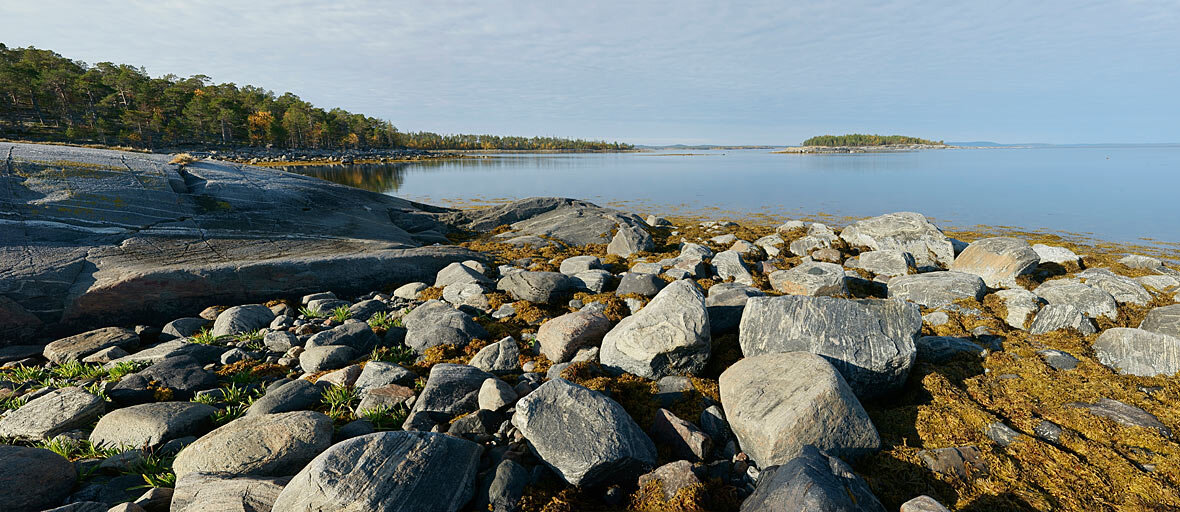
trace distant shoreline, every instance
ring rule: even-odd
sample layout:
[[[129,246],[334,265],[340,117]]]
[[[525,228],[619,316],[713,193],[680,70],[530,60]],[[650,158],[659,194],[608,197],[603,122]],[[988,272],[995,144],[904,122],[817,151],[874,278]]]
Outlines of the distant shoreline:
[[[895,144],[893,145],[853,146],[799,146],[787,147],[782,150],[772,152],[778,154],[826,154],[849,153],[874,153],[914,151],[932,149],[957,149],[961,147],[942,144]]]

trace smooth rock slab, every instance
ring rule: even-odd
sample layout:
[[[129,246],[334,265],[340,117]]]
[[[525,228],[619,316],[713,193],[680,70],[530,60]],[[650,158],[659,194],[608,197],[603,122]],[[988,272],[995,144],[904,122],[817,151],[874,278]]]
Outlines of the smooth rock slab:
[[[512,424],[522,433],[537,456],[567,482],[572,485],[587,486],[616,481],[625,482],[652,468],[656,461],[656,450],[652,441],[619,404],[601,394],[561,379],[554,379],[547,382],[517,402]]]
[[[904,299],[929,308],[942,307],[960,299],[971,299],[982,300],[986,292],[987,288],[983,279],[976,275],[951,271],[940,271],[901,276],[891,279],[888,284],[888,297]]]
[[[33,441],[37,441],[49,439],[61,433],[86,426],[104,411],[105,405],[102,399],[77,387],[68,387],[52,391],[34,399],[0,419],[0,437],[5,437]]]
[[[172,465],[178,479],[190,473],[223,473],[231,475],[248,475],[279,476],[293,474],[332,443],[333,421],[323,414],[309,410],[284,413],[241,417],[203,436],[180,451]]]
[[[473,442],[442,434],[423,432],[380,432],[350,439],[335,445],[318,456],[292,478],[274,503],[274,511],[331,512],[452,512],[462,509],[474,495],[476,475],[482,448]]]
[[[1090,286],[1071,279],[1058,279],[1045,282],[1032,291],[1050,304],[1067,304],[1074,307],[1087,317],[1094,318],[1102,316],[1112,320],[1117,319],[1118,314],[1117,303],[1111,294],[1099,288]]]
[[[537,340],[540,345],[540,352],[554,363],[560,363],[568,361],[581,347],[598,345],[611,328],[610,320],[602,313],[591,311],[576,311],[548,320],[541,325],[537,333]]]
[[[1030,334],[1043,334],[1061,329],[1074,329],[1085,335],[1096,333],[1095,324],[1072,305],[1063,303],[1049,304],[1039,311],[1029,329]]]
[[[190,473],[177,480],[169,511],[174,512],[203,512],[207,511],[230,512],[270,512],[276,499],[291,477],[267,477],[251,476],[229,477],[222,475],[203,473]]]
[[[624,319],[605,335],[600,351],[600,361],[604,367],[652,379],[673,375],[695,374],[702,370],[707,362],[711,351],[710,324],[703,293],[693,281],[681,280],[668,285],[642,310]]]
[[[817,262],[805,262],[791,269],[772,272],[768,278],[774,290],[783,293],[797,295],[828,296],[846,294],[848,290],[846,285],[844,269],[839,265],[831,263]]]
[[[1180,372],[1180,338],[1141,329],[1127,328],[1112,328],[1103,332],[1093,345],[1097,357],[1101,363],[1124,374],[1148,377],[1160,375],[1170,376]]]
[[[1017,287],[1016,277],[1033,271],[1039,262],[1039,256],[1025,240],[1008,237],[994,237],[982,239],[972,243],[958,255],[950,266],[950,270],[972,274],[980,276],[989,287]]]
[[[136,448],[154,448],[170,440],[191,435],[199,436],[207,426],[212,424],[210,416],[217,411],[214,407],[202,403],[173,401],[144,404],[114,410],[101,418],[89,437],[90,443],[101,446]]]
[[[48,360],[56,364],[63,364],[70,361],[77,361],[91,354],[103,349],[116,346],[125,349],[133,349],[139,344],[140,338],[133,330],[117,327],[108,327],[79,334],[54,341],[46,345],[42,354]]]
[[[922,318],[917,307],[899,300],[851,300],[827,297],[781,296],[777,297],[755,297],[748,300],[739,329],[739,341],[744,355],[748,357],[771,353],[806,351],[823,356],[838,369],[859,397],[870,397],[891,393],[903,385],[916,357],[915,341],[922,326]]]
[[[855,459],[875,451],[881,446],[879,436],[869,417],[840,374],[821,356],[804,352],[766,354],[742,359],[725,370],[719,378],[720,395],[726,418],[742,449],[763,468],[788,462],[803,452],[805,446],[812,445],[849,459]]]
[[[741,512],[786,512],[809,511],[838,512],[885,512],[885,508],[873,494],[867,483],[853,472],[851,468],[841,460],[822,451],[813,446],[807,446],[801,450],[800,454],[783,465],[765,469],[760,476],[754,492],[741,506]]]
[[[0,503],[5,511],[18,512],[37,512],[58,505],[66,498],[74,484],[77,476],[74,466],[65,458],[47,449],[35,448],[0,444]]]

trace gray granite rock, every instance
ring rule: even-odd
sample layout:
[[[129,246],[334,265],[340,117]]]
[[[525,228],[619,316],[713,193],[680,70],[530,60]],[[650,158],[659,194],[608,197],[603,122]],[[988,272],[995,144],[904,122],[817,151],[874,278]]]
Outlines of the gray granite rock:
[[[1074,369],[1080,361],[1071,354],[1059,350],[1051,349],[1037,351],[1048,365],[1054,369],[1060,371],[1066,371]]]
[[[519,502],[531,480],[529,472],[520,464],[510,459],[505,458],[484,476],[476,498],[474,502],[476,510],[489,510],[493,512],[516,512],[520,506]]]
[[[618,371],[623,371],[647,378],[657,378],[669,375],[695,374],[704,368],[711,351],[710,326],[703,293],[693,281],[681,280],[668,285],[642,310],[624,319],[605,335],[600,351],[600,360],[603,366]]]
[[[333,429],[331,419],[319,412],[305,411],[272,414],[243,416],[201,437],[180,451],[172,466],[179,479],[191,473],[222,473],[235,476],[249,475],[280,476],[293,474],[331,444]]]
[[[494,378],[491,374],[472,366],[446,363],[440,363],[431,367],[425,386],[415,401],[403,427],[407,430],[428,430],[436,424],[444,423],[460,414],[473,412],[478,409],[478,394],[483,382],[489,378]]]
[[[590,270],[584,271],[574,275],[575,285],[580,289],[596,293],[606,292],[614,278],[613,274],[605,270]]]
[[[1054,279],[1043,283],[1032,291],[1050,304],[1067,304],[1072,306],[1089,318],[1095,318],[1102,316],[1112,320],[1116,319],[1118,315],[1117,303],[1111,294],[1099,288],[1090,286],[1071,279]]]
[[[690,422],[678,417],[670,411],[660,408],[656,413],[649,431],[654,442],[668,450],[672,457],[692,461],[705,461],[712,448],[712,440],[710,436],[699,429]]]
[[[1078,255],[1071,250],[1063,247],[1050,246],[1042,244],[1036,244],[1031,247],[1037,255],[1041,263],[1072,264],[1076,265],[1080,263],[1081,259]]]
[[[592,311],[577,311],[554,318],[542,323],[537,333],[537,340],[540,346],[540,350],[551,362],[560,363],[569,361],[578,350],[585,346],[597,346],[611,328],[611,322],[603,313]]]
[[[311,373],[342,368],[346,366],[360,355],[355,349],[344,345],[327,345],[329,346],[311,347],[301,352],[299,356],[299,366],[305,372]]]
[[[211,417],[217,410],[213,407],[202,403],[172,401],[143,404],[117,409],[101,417],[88,438],[91,443],[98,446],[136,448],[155,448],[170,440],[188,436],[198,436],[212,425]]]
[[[1099,268],[1091,268],[1077,274],[1087,285],[1094,286],[1110,293],[1119,304],[1127,304],[1146,305],[1152,301],[1152,296],[1137,280],[1116,274],[1107,269]]]
[[[1158,307],[1149,311],[1140,324],[1138,328],[1148,331],[1180,338],[1180,304],[1173,304],[1173,305]]]
[[[0,420],[0,437],[31,441],[47,440],[67,431],[84,427],[104,412],[104,400],[77,387],[67,387],[52,391],[29,401],[19,408],[4,415]]]
[[[518,372],[520,368],[520,347],[514,338],[508,336],[483,348],[469,361],[469,365],[494,374],[504,374]],[[537,338],[540,339],[540,333]]]
[[[854,473],[851,468],[841,460],[812,446],[805,446],[796,457],[778,466],[764,470],[760,476],[754,492],[743,503],[741,512],[782,512],[807,511],[842,512],[886,512],[885,508],[873,494],[867,483]]]
[[[321,401],[322,393],[322,387],[303,379],[296,379],[289,382],[268,389],[264,395],[253,402],[246,411],[244,415],[251,416],[273,414],[309,409]]]
[[[422,282],[412,282],[401,286],[394,290],[393,295],[396,297],[409,300],[416,300],[421,292],[430,287],[427,284]]]
[[[899,512],[949,512],[949,510],[936,500],[926,495],[922,495],[909,500],[901,505]]]
[[[468,230],[486,232],[503,225],[510,226],[510,232],[502,234],[501,238],[509,238],[523,234],[548,237],[572,245],[600,244],[609,242],[613,232],[621,223],[636,228],[643,227],[642,219],[635,215],[597,206],[583,201],[563,198],[543,198],[533,197],[487,208],[455,211],[439,217],[443,222]]]
[[[510,274],[497,281],[496,289],[509,293],[514,299],[545,304],[557,302],[561,298],[570,294],[578,286],[572,277],[556,272],[543,272],[523,271]]]
[[[170,512],[202,512],[206,511],[231,512],[270,512],[277,497],[289,481],[290,477],[232,476],[204,473],[190,473],[177,480],[174,493],[171,499]]]
[[[475,322],[473,318],[442,301],[432,300],[418,306],[403,318],[402,322],[406,330],[405,345],[419,352],[434,346],[445,344],[464,346],[473,339],[487,336],[487,332]]]
[[[829,296],[847,294],[848,290],[845,281],[844,269],[838,264],[810,261],[789,269],[772,272],[768,278],[773,289],[778,292],[795,295]]]
[[[754,287],[737,283],[720,283],[710,287],[705,301],[709,317],[711,331],[717,333],[731,330],[738,326],[747,301],[751,297],[761,296],[765,295],[762,291]]]
[[[873,250],[899,250],[910,253],[919,267],[945,267],[951,264],[954,258],[953,245],[940,229],[920,214],[911,212],[898,212],[874,217],[856,222],[842,230],[839,237],[853,247],[867,247]]]
[[[1014,288],[1018,286],[1015,280],[1018,276],[1032,272],[1040,261],[1038,255],[1025,240],[1008,237],[994,237],[978,240],[972,243],[956,257],[950,266],[950,270],[972,274],[980,276],[989,287],[997,288],[1004,287]]]
[[[103,366],[109,368],[119,363],[130,362],[144,362],[154,364],[169,358],[182,356],[191,357],[201,364],[206,364],[218,361],[220,357],[227,349],[219,346],[188,342],[181,340],[173,340],[154,345],[150,347],[120,358],[114,359]]]
[[[318,456],[291,479],[274,503],[274,510],[318,512],[345,511],[455,512],[464,508],[475,492],[476,474],[482,449],[478,444],[452,436],[426,432],[380,432],[350,439],[335,445]]]
[[[1029,328],[1029,332],[1033,334],[1043,334],[1061,329],[1073,329],[1085,335],[1092,334],[1097,331],[1093,321],[1085,316],[1073,306],[1067,303],[1049,304],[1040,310]]]
[[[1127,328],[1111,328],[1103,332],[1094,343],[1093,347],[1098,360],[1103,364],[1125,374],[1148,377],[1160,375],[1171,376],[1180,371],[1180,338],[1141,329]]]
[[[847,261],[846,266],[854,268],[860,268],[879,276],[896,276],[910,274],[916,272],[916,262],[910,253],[899,250],[876,250],[864,252],[858,255],[854,261]]]
[[[1023,288],[1014,288],[996,291],[995,295],[1004,306],[1006,314],[1003,320],[1010,326],[1017,329],[1024,329],[1037,313],[1042,301],[1037,295]]]
[[[265,334],[263,339],[263,343],[267,350],[274,352],[283,353],[300,344],[297,336],[292,333],[283,331],[272,331]]]
[[[640,476],[638,482],[641,489],[649,484],[658,485],[664,499],[671,502],[676,499],[676,495],[682,491],[695,487],[702,486],[702,482],[694,471],[693,463],[687,460],[678,460],[663,465],[648,473]]]
[[[724,281],[730,281],[746,285],[754,285],[753,277],[742,260],[742,255],[736,251],[728,250],[717,253],[713,258],[711,263],[714,272],[717,277]]]
[[[559,271],[563,274],[574,276],[582,272],[602,268],[602,263],[597,256],[588,255],[582,256],[574,256],[563,260],[560,264]]]
[[[1170,437],[1172,433],[1169,428],[1165,425],[1155,416],[1139,407],[1116,400],[1103,398],[1094,403],[1087,403],[1073,402],[1065,406],[1082,408],[1088,410],[1091,414],[1109,419],[1120,425],[1131,427],[1141,427],[1155,430],[1165,437]]]
[[[235,335],[268,327],[275,317],[272,311],[264,305],[258,304],[231,307],[220,313],[215,320],[211,333],[214,337]]]
[[[395,384],[388,384],[383,386],[368,389],[355,409],[358,415],[363,415],[366,411],[377,410],[383,410],[388,411],[408,402],[416,397],[414,390],[408,387]]]
[[[651,440],[619,404],[598,393],[561,379],[555,379],[547,382],[517,402],[516,409],[511,422],[522,434],[535,454],[558,475],[570,484],[585,487],[604,483],[625,482],[652,468],[656,461],[656,448]]]
[[[366,323],[371,317],[378,313],[387,312],[391,309],[384,301],[375,299],[370,299],[358,302],[352,305],[349,309],[352,318]]]
[[[840,374],[821,356],[804,352],[766,354],[744,358],[726,369],[719,378],[720,395],[726,418],[742,449],[762,468],[786,463],[800,454],[805,446],[814,445],[846,458],[855,459],[876,451],[880,445],[879,436],[867,414]]]
[[[655,274],[630,272],[623,275],[615,292],[619,295],[635,294],[645,297],[654,297],[659,291],[665,287],[666,282]]]
[[[655,246],[654,242],[651,237],[645,230],[640,227],[624,224],[619,224],[617,232],[610,242],[607,247],[607,254],[620,256],[626,258],[638,252],[654,250]]]
[[[962,354],[971,354],[977,357],[981,357],[986,354],[986,350],[978,345],[964,338],[945,336],[921,336],[915,342],[918,360],[936,363],[946,362]]]
[[[465,284],[469,283],[490,285],[492,280],[470,266],[465,265],[461,262],[454,262],[441,269],[436,275],[434,287],[444,287],[455,284]]]
[[[837,368],[859,397],[872,397],[892,393],[904,384],[916,356],[915,341],[922,325],[922,318],[917,307],[898,300],[852,300],[826,297],[782,296],[778,297],[758,297],[749,299],[739,329],[739,339],[744,355],[748,357],[771,353],[805,351],[821,355]]]
[[[45,346],[43,356],[48,360],[57,364],[63,364],[70,361],[77,361],[99,350],[115,346],[127,349],[133,349],[137,347],[140,341],[139,337],[133,330],[115,327],[107,327],[79,334],[54,341]]]
[[[6,511],[17,512],[38,512],[55,506],[63,502],[74,485],[77,475],[74,466],[66,458],[46,449],[0,444],[0,501]]]
[[[310,349],[315,347],[334,346],[346,346],[352,348],[358,353],[370,352],[378,343],[377,337],[368,324],[360,321],[349,321],[335,327],[315,334],[308,338],[305,344],[305,348]]]
[[[959,299],[971,299],[982,300],[986,292],[987,288],[982,278],[973,274],[950,271],[939,271],[895,277],[888,282],[888,297],[907,300],[926,307],[936,308],[950,304]]]
[[[503,409],[512,404],[517,400],[518,396],[514,389],[506,382],[497,378],[491,378],[484,381],[478,393],[478,405],[481,410],[498,411]]]

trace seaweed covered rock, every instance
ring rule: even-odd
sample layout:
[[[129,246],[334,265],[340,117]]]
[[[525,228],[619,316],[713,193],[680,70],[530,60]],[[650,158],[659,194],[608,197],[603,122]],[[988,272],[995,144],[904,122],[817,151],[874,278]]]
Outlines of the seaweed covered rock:
[[[1008,237],[995,237],[978,240],[972,243],[956,257],[950,266],[950,270],[980,276],[989,287],[1017,287],[1016,277],[1032,272],[1039,262],[1039,256],[1025,240]]]
[[[846,227],[840,234],[840,238],[851,246],[867,247],[873,250],[898,250],[910,253],[919,267],[945,267],[951,264],[954,258],[954,249],[951,242],[938,227],[931,223],[922,214],[910,212],[898,212],[861,220]]]
[[[624,482],[652,468],[656,461],[656,448],[651,440],[619,404],[601,394],[561,379],[554,379],[547,382],[517,402],[516,411],[511,421],[520,431],[538,457],[568,483],[583,487],[609,482]]]
[[[856,459],[875,451],[881,446],[879,436],[863,407],[839,373],[821,356],[804,352],[766,354],[744,358],[725,370],[719,378],[720,396],[726,418],[742,449],[762,468],[785,463],[802,453],[805,446],[813,445],[845,458]]]
[[[709,320],[703,293],[693,281],[681,280],[668,285],[642,310],[624,319],[605,335],[600,352],[600,359],[604,367],[652,379],[673,375],[695,374],[705,367],[711,351],[711,340]]]
[[[811,445],[802,448],[798,456],[781,465],[764,470],[760,476],[755,491],[742,505],[741,512],[785,512],[808,511],[841,512],[886,512],[885,508],[873,494],[867,483],[853,472],[845,462]]]
[[[476,474],[482,449],[478,444],[448,435],[425,432],[380,432],[350,439],[337,444],[320,454],[295,475],[275,500],[273,509],[287,511],[355,511],[454,512],[464,508],[474,494]]]
[[[748,357],[771,353],[805,351],[821,355],[837,368],[859,397],[869,397],[892,393],[904,383],[916,356],[915,341],[922,326],[922,318],[917,307],[899,300],[853,300],[827,297],[781,296],[777,297],[755,297],[748,300],[739,329],[739,341],[744,355]]]

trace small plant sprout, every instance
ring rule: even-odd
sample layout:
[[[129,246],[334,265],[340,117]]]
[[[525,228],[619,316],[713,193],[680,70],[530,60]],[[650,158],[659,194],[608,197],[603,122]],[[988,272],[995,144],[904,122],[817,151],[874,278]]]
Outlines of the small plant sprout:
[[[314,319],[324,317],[325,315],[319,311],[308,307],[300,307],[298,310],[301,315],[307,319]]]
[[[336,321],[342,323],[352,317],[352,313],[348,307],[344,306],[340,306],[332,310],[331,317]]]

